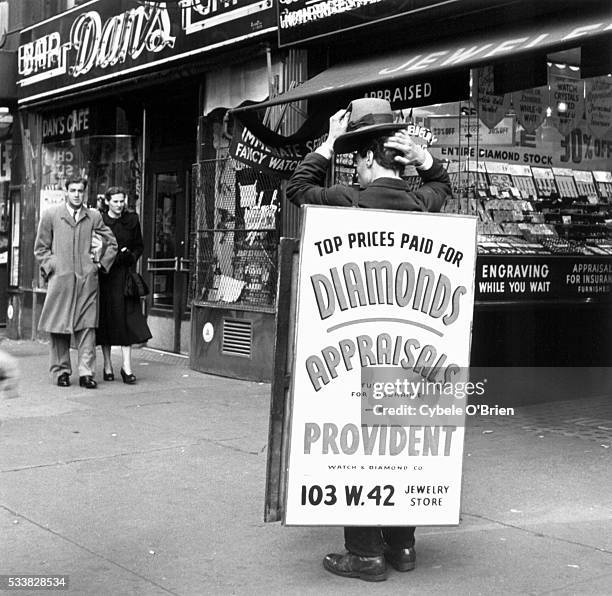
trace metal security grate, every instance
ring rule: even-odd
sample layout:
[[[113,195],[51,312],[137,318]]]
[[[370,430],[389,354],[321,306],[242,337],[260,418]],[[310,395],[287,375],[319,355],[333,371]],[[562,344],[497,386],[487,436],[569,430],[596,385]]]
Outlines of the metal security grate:
[[[230,159],[201,161],[193,166],[195,196],[195,218],[196,222],[194,238],[195,265],[191,288],[193,299],[198,304],[233,304],[248,308],[274,310],[276,290],[279,209],[280,201],[280,180],[245,167]]]
[[[252,336],[252,322],[247,320],[229,319],[223,319],[222,349],[222,353],[246,357],[251,358]]]

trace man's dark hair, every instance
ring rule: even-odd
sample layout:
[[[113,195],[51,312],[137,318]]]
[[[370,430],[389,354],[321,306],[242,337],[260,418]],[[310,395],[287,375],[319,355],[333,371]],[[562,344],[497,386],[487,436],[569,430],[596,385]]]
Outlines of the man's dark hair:
[[[110,200],[112,196],[112,195],[119,194],[123,194],[127,201],[127,192],[125,188],[120,186],[112,186],[114,187],[110,187],[105,191],[105,195],[104,195],[106,200]]]
[[[65,182],[65,189],[68,190],[69,185],[72,184],[83,184],[85,190],[87,186],[87,179],[84,178],[79,176],[73,176],[68,178],[67,178]]]
[[[377,136],[364,139],[361,146],[357,150],[357,154],[363,158],[366,157],[368,151],[372,151],[374,159],[380,166],[392,170],[398,174],[402,174],[404,170],[404,166],[393,159],[397,156],[403,156],[402,152],[395,149],[387,148],[384,145],[390,137],[388,136]]]

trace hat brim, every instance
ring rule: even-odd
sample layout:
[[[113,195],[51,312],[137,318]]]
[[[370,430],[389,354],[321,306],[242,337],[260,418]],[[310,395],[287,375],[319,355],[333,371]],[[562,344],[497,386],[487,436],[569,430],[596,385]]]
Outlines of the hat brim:
[[[365,138],[369,137],[384,136],[384,133],[391,132],[398,130],[405,129],[407,125],[406,123],[389,123],[387,124],[376,124],[362,127],[357,130],[345,133],[339,136],[335,141],[333,146],[336,153],[349,153],[357,150],[361,145]]]

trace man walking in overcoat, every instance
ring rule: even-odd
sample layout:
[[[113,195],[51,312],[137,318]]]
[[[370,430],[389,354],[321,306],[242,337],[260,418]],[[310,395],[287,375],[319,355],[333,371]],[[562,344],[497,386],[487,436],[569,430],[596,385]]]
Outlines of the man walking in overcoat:
[[[69,179],[66,184],[67,194],[66,203],[49,209],[42,214],[35,243],[35,255],[40,264],[42,276],[48,283],[47,293],[39,321],[39,329],[50,333],[50,372],[59,387],[69,387],[72,370],[70,356],[70,338],[73,333],[78,353],[79,384],[89,389],[96,389],[95,372],[95,330],[98,318],[98,276],[100,270],[109,271],[117,252],[117,243],[111,230],[104,224],[100,213],[83,205],[86,183],[85,179]],[[98,254],[91,249],[100,238],[104,247],[98,261]],[[93,237],[94,231],[98,237],[95,242]]]

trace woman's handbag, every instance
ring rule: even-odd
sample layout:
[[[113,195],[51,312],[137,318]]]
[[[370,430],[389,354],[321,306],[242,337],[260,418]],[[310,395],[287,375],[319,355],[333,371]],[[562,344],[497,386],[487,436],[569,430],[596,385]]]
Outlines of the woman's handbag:
[[[124,294],[125,297],[141,297],[149,295],[149,288],[142,276],[136,272],[128,271],[125,281]]]

